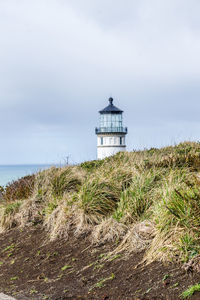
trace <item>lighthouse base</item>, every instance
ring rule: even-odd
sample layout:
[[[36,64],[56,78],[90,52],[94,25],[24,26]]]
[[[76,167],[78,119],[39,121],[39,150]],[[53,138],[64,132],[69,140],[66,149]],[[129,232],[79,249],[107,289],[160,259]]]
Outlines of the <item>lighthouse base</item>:
[[[111,156],[117,153],[117,152],[126,151],[126,146],[121,146],[122,145],[118,146],[98,146],[97,151],[97,159],[103,159],[107,157]]]

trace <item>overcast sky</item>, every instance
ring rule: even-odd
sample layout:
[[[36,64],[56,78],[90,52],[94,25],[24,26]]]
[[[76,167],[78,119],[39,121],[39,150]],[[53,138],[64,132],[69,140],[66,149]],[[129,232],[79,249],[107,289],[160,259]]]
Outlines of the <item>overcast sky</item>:
[[[124,125],[128,127],[127,150],[164,146],[186,140],[200,140],[200,0],[50,0],[0,0],[0,160],[0,164],[41,163],[64,162],[69,155],[71,164],[96,157],[96,137],[93,129],[98,125],[98,111],[107,105],[108,98],[112,95],[115,105],[124,111]]]

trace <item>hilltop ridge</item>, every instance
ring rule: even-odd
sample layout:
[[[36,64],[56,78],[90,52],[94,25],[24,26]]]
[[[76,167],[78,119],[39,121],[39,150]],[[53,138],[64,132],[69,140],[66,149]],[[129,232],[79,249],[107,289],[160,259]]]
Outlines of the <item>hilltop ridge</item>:
[[[152,148],[144,151],[122,152],[103,160],[85,162],[77,166],[53,167],[10,184],[3,193],[3,199],[0,210],[0,243],[0,272],[6,277],[4,281],[0,275],[0,291],[15,294],[15,298],[30,295],[34,299],[175,299],[190,285],[199,282],[200,261],[199,257],[200,253],[200,143],[186,142],[178,145],[158,149]],[[194,294],[191,299],[198,299],[199,294]],[[193,273],[192,277],[187,274],[188,270]],[[112,290],[118,286],[118,293]]]

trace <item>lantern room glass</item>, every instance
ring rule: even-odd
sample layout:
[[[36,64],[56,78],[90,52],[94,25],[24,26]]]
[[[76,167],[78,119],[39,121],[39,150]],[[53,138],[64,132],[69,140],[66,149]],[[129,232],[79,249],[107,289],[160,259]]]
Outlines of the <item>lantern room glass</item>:
[[[122,114],[116,114],[112,113],[108,114],[108,113],[106,114],[101,114],[100,117],[100,127],[103,128],[111,128],[115,129],[115,128],[119,130],[121,127],[122,129]]]

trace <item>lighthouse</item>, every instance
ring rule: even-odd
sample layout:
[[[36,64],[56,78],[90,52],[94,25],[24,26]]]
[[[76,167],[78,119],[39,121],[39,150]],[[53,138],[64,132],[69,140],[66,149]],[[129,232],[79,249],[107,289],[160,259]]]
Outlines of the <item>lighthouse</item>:
[[[96,128],[95,130],[97,137],[97,158],[99,159],[103,159],[106,157],[113,155],[118,152],[127,150],[126,149],[126,143],[125,139],[127,132],[127,127],[123,127],[123,111],[113,105],[113,98],[109,98],[109,105],[103,109],[99,111],[100,117],[100,127]]]

